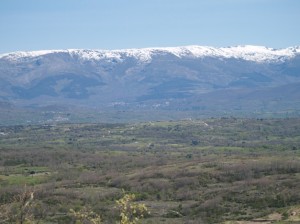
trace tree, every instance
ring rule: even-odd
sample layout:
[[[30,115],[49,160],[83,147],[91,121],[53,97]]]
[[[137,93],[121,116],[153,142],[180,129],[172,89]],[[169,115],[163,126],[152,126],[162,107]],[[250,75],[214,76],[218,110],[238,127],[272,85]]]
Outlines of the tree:
[[[20,224],[31,223],[35,223],[34,218],[31,211],[33,204],[34,195],[34,191],[29,189],[25,186],[24,191],[21,193],[15,196],[12,202],[6,205],[0,207],[0,218],[3,224],[4,223],[15,223]]]
[[[120,215],[121,221],[120,219],[120,224],[137,224],[141,218],[142,218],[146,215],[150,213],[145,205],[145,204],[136,203],[134,202],[135,198],[135,195],[133,194],[125,194],[122,198],[116,201],[117,204],[120,210]]]

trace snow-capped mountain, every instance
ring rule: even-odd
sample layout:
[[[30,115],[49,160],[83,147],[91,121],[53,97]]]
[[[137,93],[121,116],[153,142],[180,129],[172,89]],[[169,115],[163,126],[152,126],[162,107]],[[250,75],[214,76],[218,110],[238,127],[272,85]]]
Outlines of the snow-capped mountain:
[[[137,107],[162,107],[172,109],[183,109],[200,110],[204,108],[215,108],[215,103],[222,111],[222,103],[225,108],[231,107],[242,108],[250,103],[256,110],[276,101],[276,105],[280,107],[288,101],[297,106],[299,103],[300,89],[300,47],[292,47],[284,49],[274,49],[261,46],[253,46],[247,45],[243,46],[217,48],[204,46],[195,46],[115,50],[86,50],[80,49],[36,51],[30,52],[15,52],[0,55],[0,100],[24,106],[46,106],[54,104],[66,105],[66,104],[90,107],[130,106]]]
[[[276,62],[285,60],[294,57],[300,53],[300,47],[292,47],[284,49],[276,49],[260,46],[244,45],[246,46],[241,46],[217,48],[205,46],[191,46],[179,47],[157,48],[131,49],[119,50],[85,50],[79,49],[57,50],[31,51],[32,52],[14,52],[0,55],[0,59],[6,59],[12,61],[21,61],[25,58],[34,58],[57,53],[65,53],[77,58],[88,61],[92,60],[97,61],[111,59],[116,59],[122,61],[122,58],[131,57],[141,61],[142,62],[149,62],[157,55],[171,54],[179,58],[189,57],[192,58],[217,57],[224,58],[233,58],[259,62]]]

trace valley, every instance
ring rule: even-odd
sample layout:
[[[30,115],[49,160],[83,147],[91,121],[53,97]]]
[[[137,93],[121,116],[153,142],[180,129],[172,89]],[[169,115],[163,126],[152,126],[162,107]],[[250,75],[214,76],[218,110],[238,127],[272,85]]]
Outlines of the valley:
[[[300,219],[300,187],[300,143],[299,134],[300,122],[299,118],[274,119],[226,118],[210,118],[208,119],[192,119],[177,121],[171,121],[132,123],[91,123],[0,126],[0,203],[1,215],[12,214],[17,195],[22,194],[25,189],[34,191],[34,199],[26,215],[42,223],[72,223],[74,219],[69,210],[81,211],[85,207],[100,215],[103,223],[115,223],[119,218],[119,212],[115,201],[122,198],[123,192],[135,194],[137,203],[143,203],[151,212],[142,219],[142,223],[253,223],[257,222],[274,223],[299,223]],[[10,215],[13,224],[16,216]]]

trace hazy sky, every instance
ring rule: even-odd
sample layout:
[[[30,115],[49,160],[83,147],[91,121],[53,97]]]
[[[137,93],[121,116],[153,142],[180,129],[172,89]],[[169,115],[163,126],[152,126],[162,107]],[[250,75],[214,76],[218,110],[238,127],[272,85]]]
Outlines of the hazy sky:
[[[254,45],[264,45],[269,47],[280,48],[291,46],[300,45],[300,0],[0,0],[0,53],[21,50],[62,49],[73,48],[106,49],[177,46],[188,45],[195,45],[224,46],[249,44]]]

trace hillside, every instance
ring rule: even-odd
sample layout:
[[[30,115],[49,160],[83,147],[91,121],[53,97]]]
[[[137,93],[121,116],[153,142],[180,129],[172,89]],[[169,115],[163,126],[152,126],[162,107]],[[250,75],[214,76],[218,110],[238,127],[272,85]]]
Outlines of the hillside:
[[[70,124],[48,125],[20,125],[0,128],[0,216],[8,209],[12,223],[17,223],[16,211],[11,206],[16,205],[16,196],[24,191],[24,187],[35,192],[32,208],[25,214],[43,223],[75,223],[69,209],[80,211],[89,208],[101,216],[103,223],[116,223],[119,219],[119,212],[114,202],[121,198],[124,190],[129,193],[134,193],[138,202],[146,205],[151,213],[142,223],[155,223],[176,224],[189,223],[194,224],[205,223],[280,223],[285,224],[300,223],[300,151],[299,130],[300,119],[253,119],[219,118],[221,119],[191,120],[176,122],[153,122],[130,124]]]

